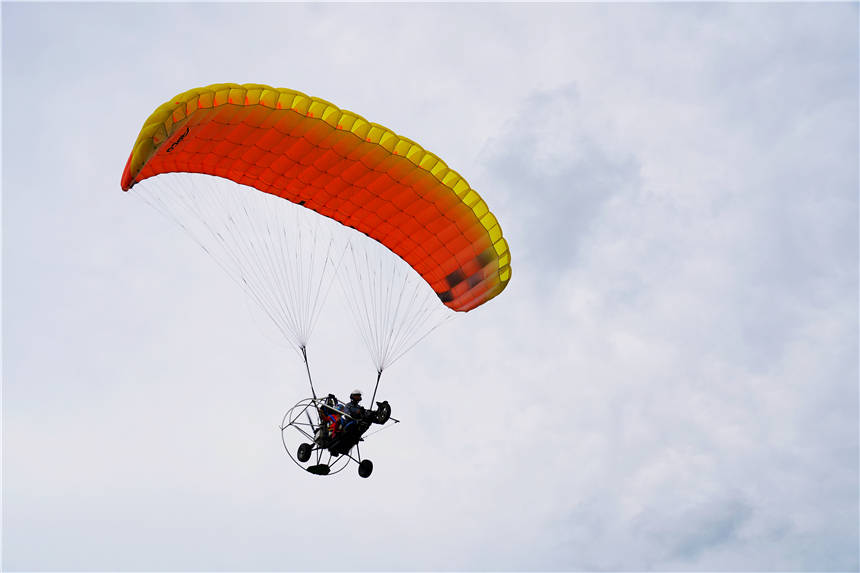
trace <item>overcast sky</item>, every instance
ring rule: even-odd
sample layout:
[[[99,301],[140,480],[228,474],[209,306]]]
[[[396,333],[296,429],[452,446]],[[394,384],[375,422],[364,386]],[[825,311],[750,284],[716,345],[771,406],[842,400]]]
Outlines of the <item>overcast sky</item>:
[[[2,4],[3,475],[2,570],[92,570],[332,570],[855,571],[859,569],[858,528],[858,4],[419,5]],[[140,125],[157,106],[179,92],[216,82],[267,83],[319,96],[420,142],[468,179],[495,212],[511,245],[513,278],[502,296],[439,329],[386,372],[381,391],[403,423],[368,440],[363,451],[376,465],[367,481],[351,470],[323,479],[298,470],[283,451],[278,426],[285,411],[307,393],[302,362],[274,338],[239,288],[182,231],[118,184]],[[342,395],[356,385],[370,388],[375,372],[344,310],[331,304],[314,333],[310,349],[317,384]]]

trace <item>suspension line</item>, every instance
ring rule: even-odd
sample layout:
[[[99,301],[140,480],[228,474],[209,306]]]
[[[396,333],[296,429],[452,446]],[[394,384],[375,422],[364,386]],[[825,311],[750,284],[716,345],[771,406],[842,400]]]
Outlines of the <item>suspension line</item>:
[[[309,382],[312,393],[313,400],[316,400],[317,398],[313,384],[310,370],[306,350],[306,346],[302,345],[301,348],[302,355],[305,363]]]
[[[377,378],[372,398],[370,404],[372,409],[374,402],[375,404],[375,398],[381,377],[382,371],[382,369],[379,369]]]

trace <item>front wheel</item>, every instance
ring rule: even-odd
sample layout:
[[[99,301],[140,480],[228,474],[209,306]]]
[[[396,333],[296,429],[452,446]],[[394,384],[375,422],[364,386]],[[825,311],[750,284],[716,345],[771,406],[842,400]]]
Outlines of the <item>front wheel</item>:
[[[359,463],[358,472],[360,477],[365,478],[369,477],[373,470],[373,465],[372,460],[366,459]]]
[[[307,462],[310,458],[312,450],[312,445],[308,443],[303,443],[298,447],[297,454],[297,459],[301,462]]]

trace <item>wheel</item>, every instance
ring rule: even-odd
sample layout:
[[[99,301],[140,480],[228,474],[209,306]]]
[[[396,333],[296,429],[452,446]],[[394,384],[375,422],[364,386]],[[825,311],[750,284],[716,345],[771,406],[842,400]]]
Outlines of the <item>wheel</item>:
[[[366,459],[359,463],[358,472],[360,477],[365,478],[369,477],[373,470],[373,465],[372,460]]]
[[[301,462],[307,462],[310,458],[312,449],[312,445],[307,443],[303,443],[298,447],[297,454],[297,459]]]
[[[375,420],[377,424],[385,424],[389,419],[391,415],[391,407],[387,401],[382,401],[384,402],[378,403],[379,407],[376,413],[376,420]]]

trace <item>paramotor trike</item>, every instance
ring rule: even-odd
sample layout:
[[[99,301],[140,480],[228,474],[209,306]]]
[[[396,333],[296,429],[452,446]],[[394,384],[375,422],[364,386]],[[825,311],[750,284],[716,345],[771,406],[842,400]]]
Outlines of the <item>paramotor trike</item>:
[[[359,444],[372,424],[382,425],[400,422],[391,417],[391,408],[387,401],[377,402],[377,410],[365,410],[363,416],[351,416],[346,413],[346,405],[330,394],[325,398],[309,398],[301,401],[286,412],[281,425],[282,440],[287,453],[298,466],[315,475],[332,475],[341,471],[352,461],[358,465],[358,474],[365,479],[373,472],[373,462],[368,459],[362,459]]]

